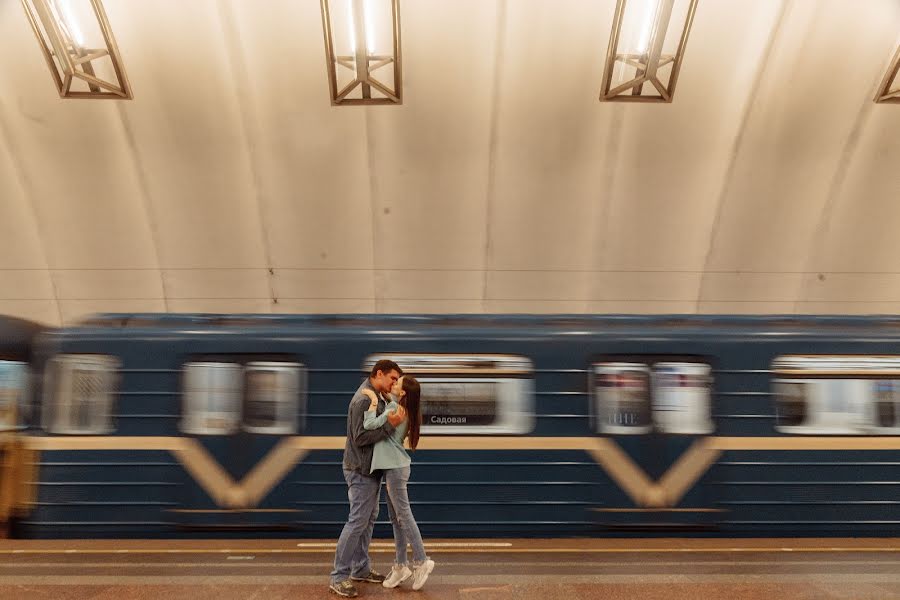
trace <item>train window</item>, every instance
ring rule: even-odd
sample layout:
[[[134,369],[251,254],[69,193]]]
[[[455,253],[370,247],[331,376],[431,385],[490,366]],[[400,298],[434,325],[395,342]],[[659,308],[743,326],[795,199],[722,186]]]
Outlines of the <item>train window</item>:
[[[423,425],[442,427],[449,425],[459,425],[483,427],[496,425],[498,420],[502,415],[502,411],[497,406],[503,391],[501,382],[492,381],[488,382],[476,379],[471,380],[426,378],[420,380],[422,388],[422,401]]]
[[[679,434],[710,434],[714,429],[710,414],[711,370],[709,364],[699,363],[671,362],[660,362],[653,365],[653,420],[658,430],[664,433]]]
[[[900,357],[882,356],[782,356],[773,361],[773,386],[776,414],[776,429],[785,433],[812,434],[841,434],[896,433],[900,431]]]
[[[534,422],[533,393],[533,370],[531,361],[524,357],[504,355],[476,355],[436,354],[430,355],[394,354],[369,356],[362,366],[368,373],[377,360],[390,359],[399,364],[406,374],[416,377],[421,386],[422,418],[422,434],[524,434],[532,430]]]
[[[874,427],[885,432],[900,433],[900,380],[877,380],[873,382],[874,390],[874,402],[873,411]]]
[[[643,434],[652,431],[650,404],[650,371],[644,363],[600,363],[594,365],[594,384],[596,408],[595,413],[598,417],[599,430],[604,433],[613,434]]]
[[[112,419],[112,406],[117,384],[119,361],[112,356],[81,354],[58,355],[49,361],[44,389],[44,428],[51,433],[80,435],[85,434],[103,434],[114,431]]]
[[[863,380],[818,379],[806,380],[775,380],[774,385],[776,401],[776,428],[787,433],[824,434],[842,434],[863,433],[868,427],[866,411],[867,397],[871,395],[872,382]]]
[[[296,363],[276,362],[251,362],[245,366],[246,392],[243,427],[247,432],[274,434],[292,434],[297,432],[297,420],[301,392],[302,366]]]
[[[712,432],[714,428],[710,414],[711,370],[709,364],[694,362],[608,362],[594,364],[594,411],[598,431],[605,434],[624,435],[646,434],[654,430],[662,433],[679,434],[704,434]]]
[[[184,364],[183,417],[181,423],[181,430],[186,433],[198,435],[227,435],[236,432],[240,424],[241,400],[243,389],[243,367],[235,363],[213,362],[193,362]]]
[[[28,372],[26,363],[19,361],[0,360],[0,431],[23,428],[27,420],[29,407],[27,401],[28,397],[27,392]]]
[[[807,392],[805,388],[807,384],[794,381],[776,381],[774,385],[776,401],[776,423],[782,427],[793,427],[802,426],[806,419],[806,402]]]

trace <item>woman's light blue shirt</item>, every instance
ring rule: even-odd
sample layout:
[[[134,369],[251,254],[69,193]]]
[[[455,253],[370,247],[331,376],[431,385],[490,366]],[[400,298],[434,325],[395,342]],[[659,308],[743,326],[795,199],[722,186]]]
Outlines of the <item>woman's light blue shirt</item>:
[[[406,467],[411,464],[411,459],[402,444],[408,429],[408,418],[397,426],[390,437],[380,441],[374,445],[371,467],[371,471]],[[399,411],[399,405],[393,398],[386,406],[384,411],[378,416],[374,410],[366,411],[364,415],[364,429],[369,430],[378,429],[384,425],[391,410]]]

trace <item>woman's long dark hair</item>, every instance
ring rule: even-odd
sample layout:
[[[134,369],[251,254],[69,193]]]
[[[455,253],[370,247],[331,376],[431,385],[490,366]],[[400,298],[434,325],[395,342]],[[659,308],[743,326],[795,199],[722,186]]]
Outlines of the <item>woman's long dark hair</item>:
[[[419,439],[422,416],[420,408],[420,384],[416,379],[410,376],[404,375],[402,378],[402,389],[406,392],[404,396],[400,398],[399,402],[406,410],[408,417],[408,430],[407,434],[410,448],[415,451]]]

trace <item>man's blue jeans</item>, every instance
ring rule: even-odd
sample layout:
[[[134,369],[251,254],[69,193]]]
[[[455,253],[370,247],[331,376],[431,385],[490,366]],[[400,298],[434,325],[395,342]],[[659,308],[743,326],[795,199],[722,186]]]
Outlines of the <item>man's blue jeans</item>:
[[[344,476],[348,486],[348,495],[350,506],[348,520],[342,531],[337,544],[333,570],[331,574],[331,583],[338,583],[351,577],[365,577],[370,572],[369,546],[380,507],[381,476],[376,477],[364,475],[355,471],[351,471],[344,469]]]

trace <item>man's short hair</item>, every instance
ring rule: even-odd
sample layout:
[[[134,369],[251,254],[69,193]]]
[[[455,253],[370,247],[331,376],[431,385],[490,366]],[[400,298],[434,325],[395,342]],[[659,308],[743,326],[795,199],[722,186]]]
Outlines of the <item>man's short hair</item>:
[[[372,368],[370,375],[370,377],[374,377],[377,373],[379,371],[386,374],[393,370],[398,372],[401,376],[403,373],[402,369],[394,361],[387,359],[383,359],[376,362]]]

